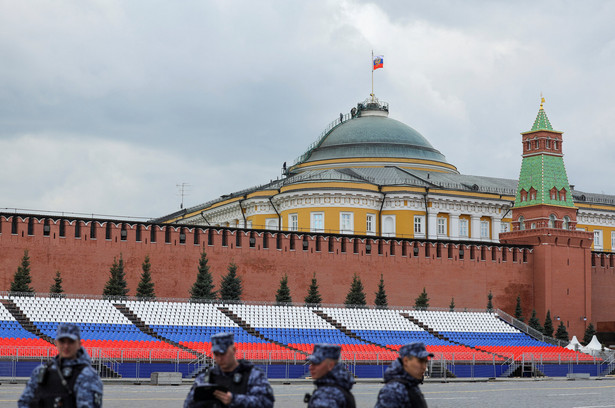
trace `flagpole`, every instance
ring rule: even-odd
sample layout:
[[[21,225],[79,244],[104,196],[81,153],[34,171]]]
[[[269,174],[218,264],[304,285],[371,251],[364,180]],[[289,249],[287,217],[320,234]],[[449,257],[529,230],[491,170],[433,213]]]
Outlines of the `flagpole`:
[[[372,103],[374,100],[374,74],[373,76],[374,70],[374,58],[373,51],[372,49],[371,56],[372,54],[371,62],[372,74],[371,72],[372,88],[371,93]]]

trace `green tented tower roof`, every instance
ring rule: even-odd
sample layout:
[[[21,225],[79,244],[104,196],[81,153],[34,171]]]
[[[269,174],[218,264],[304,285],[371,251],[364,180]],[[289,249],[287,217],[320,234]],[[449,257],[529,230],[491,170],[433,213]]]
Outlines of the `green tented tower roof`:
[[[518,208],[544,204],[571,207],[575,207],[562,155],[555,155],[545,151],[523,157],[514,207]],[[545,131],[557,133],[562,133],[554,131],[541,103],[538,114],[530,132],[522,133],[526,135],[533,132]],[[526,199],[522,200],[522,193],[526,192]],[[535,191],[535,196],[529,193]],[[553,197],[551,191],[555,193]],[[564,192],[563,196],[560,192]]]
[[[538,113],[533,125],[530,131],[544,130],[548,130],[553,131],[552,125],[551,125],[549,120],[541,104],[541,106]]]

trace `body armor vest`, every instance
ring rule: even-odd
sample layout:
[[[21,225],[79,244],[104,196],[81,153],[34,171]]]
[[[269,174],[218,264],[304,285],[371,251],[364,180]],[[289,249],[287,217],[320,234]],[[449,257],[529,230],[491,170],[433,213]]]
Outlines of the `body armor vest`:
[[[246,394],[248,391],[248,382],[253,366],[243,360],[238,360],[239,366],[233,373],[228,375],[218,374],[211,369],[209,369],[204,378],[205,382],[208,383],[225,386],[233,395],[240,394]],[[219,400],[214,398],[213,400],[207,401],[202,401],[196,405],[197,407],[210,408],[226,407]]]
[[[62,369],[62,374],[58,371],[57,364],[54,368],[51,361],[41,372],[35,394],[30,406],[33,408],[54,408],[58,407],[67,408],[76,408],[76,398],[73,390],[77,378],[86,365],[75,365]]]

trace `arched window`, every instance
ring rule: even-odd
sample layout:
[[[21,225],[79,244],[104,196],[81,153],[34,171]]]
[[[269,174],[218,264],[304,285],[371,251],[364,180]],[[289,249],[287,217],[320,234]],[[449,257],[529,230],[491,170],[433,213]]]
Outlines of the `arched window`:
[[[563,222],[562,227],[563,229],[567,230],[569,229],[570,219],[568,216],[564,216],[563,218]]]
[[[551,228],[555,228],[555,226],[556,216],[553,214],[552,213],[549,217],[548,227]]]
[[[520,201],[523,202],[527,201],[527,190],[526,192],[523,188],[520,192]]]
[[[523,216],[520,216],[518,220],[519,222],[519,228],[520,230],[524,230],[525,229],[525,225],[524,218]]]
[[[529,192],[529,201],[536,200],[537,191],[532,187]]]

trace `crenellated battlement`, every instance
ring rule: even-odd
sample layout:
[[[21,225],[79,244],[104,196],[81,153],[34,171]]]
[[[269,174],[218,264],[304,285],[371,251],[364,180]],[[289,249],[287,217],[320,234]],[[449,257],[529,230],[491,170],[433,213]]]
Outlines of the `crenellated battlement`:
[[[179,245],[236,249],[299,251],[310,253],[399,256],[411,258],[445,258],[456,261],[465,260],[527,262],[532,250],[530,245],[507,245],[466,241],[434,241],[415,239],[404,239],[387,237],[357,236],[303,232],[277,231],[181,225],[159,224],[135,221],[121,221],[109,219],[91,219],[43,216],[37,215],[0,213],[0,239],[10,235],[11,239],[24,238],[32,241],[45,240],[50,241],[60,239],[82,241],[100,241],[116,243],[147,245],[167,244],[173,246]]]

